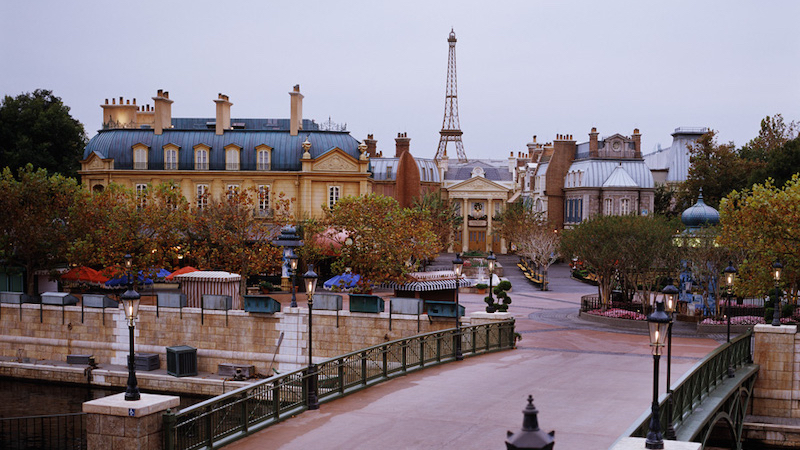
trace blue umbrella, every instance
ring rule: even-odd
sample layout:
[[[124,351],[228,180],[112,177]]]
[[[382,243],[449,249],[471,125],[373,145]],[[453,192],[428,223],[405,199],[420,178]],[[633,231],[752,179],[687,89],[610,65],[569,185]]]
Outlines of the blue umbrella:
[[[127,274],[119,277],[115,277],[106,282],[104,286],[111,288],[120,287],[124,287],[129,284],[129,280]],[[153,280],[150,278],[145,278],[142,271],[140,271],[137,276],[136,280],[139,285],[149,285],[153,284]]]
[[[346,274],[337,275],[328,280],[323,283],[323,288],[330,290],[335,288],[344,289],[350,289],[355,288],[360,279],[360,275],[349,273],[344,273]]]

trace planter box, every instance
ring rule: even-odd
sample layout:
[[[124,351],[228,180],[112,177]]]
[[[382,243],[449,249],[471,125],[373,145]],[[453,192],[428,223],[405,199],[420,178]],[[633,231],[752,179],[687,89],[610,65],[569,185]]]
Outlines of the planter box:
[[[189,346],[180,346],[166,347],[167,369],[168,374],[176,377],[197,376],[197,349]]]
[[[93,355],[74,354],[70,355],[67,355],[67,363],[70,364],[91,365],[89,364],[93,361]]]
[[[241,369],[241,375],[246,378],[249,378],[255,375],[255,369],[253,365],[223,363],[218,365],[218,375],[226,377],[236,377],[236,369]]]
[[[160,365],[159,354],[145,353],[138,354],[138,353],[134,355],[134,366],[137,371],[150,371],[160,369]]]
[[[423,308],[423,300],[414,298],[390,298],[390,312],[394,314],[421,315]]]
[[[179,308],[186,307],[188,303],[186,295],[182,293],[171,293],[157,292],[157,307]]]
[[[352,312],[377,313],[383,312],[385,308],[384,301],[381,297],[367,294],[349,294],[349,310]]]
[[[24,303],[23,298],[24,293],[18,292],[10,292],[4,291],[0,293],[0,303],[20,304]]]
[[[98,294],[83,294],[82,298],[82,302],[84,307],[100,308],[117,308],[119,305],[117,301],[113,299],[106,295]]]
[[[445,317],[456,318],[456,302],[436,301],[426,301],[425,303],[427,307],[427,314],[431,317]],[[458,313],[459,317],[464,316],[465,314],[465,309],[463,305],[458,305],[459,308]]]
[[[46,292],[41,294],[41,302],[44,304],[65,306],[66,305],[76,305],[78,302],[78,298],[68,293],[54,292]]]
[[[212,295],[206,294],[202,296],[202,305],[203,309],[222,310],[230,310],[232,307],[232,297],[227,295]]]
[[[343,299],[342,295],[336,294],[330,294],[324,293],[314,295],[313,299],[314,305],[313,304],[314,309],[338,311],[343,309]]]
[[[281,311],[281,304],[276,300],[268,296],[254,295],[246,295],[244,298],[244,309],[246,312],[265,313],[273,313]]]

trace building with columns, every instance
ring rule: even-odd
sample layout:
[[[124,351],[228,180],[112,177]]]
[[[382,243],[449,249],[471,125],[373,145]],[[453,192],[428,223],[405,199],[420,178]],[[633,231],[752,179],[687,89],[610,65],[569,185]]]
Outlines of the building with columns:
[[[275,200],[281,195],[294,200],[290,206],[296,218],[321,217],[324,206],[333,206],[341,197],[362,195],[373,191],[366,146],[341,129],[325,129],[315,122],[302,117],[303,96],[298,85],[290,92],[290,119],[251,119],[231,118],[231,99],[221,93],[214,99],[216,114],[214,118],[172,118],[170,93],[160,90],[153,99],[153,105],[137,105],[135,100],[114,99],[101,105],[103,112],[103,128],[90,141],[85,150],[80,173],[84,185],[93,190],[101,190],[113,182],[140,191],[150,184],[171,181],[177,184],[188,201],[196,207],[203,207],[208,197],[217,198],[232,190],[254,188],[259,191],[259,204],[255,214],[268,219],[272,216]]]

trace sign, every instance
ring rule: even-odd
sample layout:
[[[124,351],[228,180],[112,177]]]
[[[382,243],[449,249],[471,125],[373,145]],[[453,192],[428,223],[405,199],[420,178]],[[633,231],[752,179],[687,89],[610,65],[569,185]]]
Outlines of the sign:
[[[135,417],[135,409],[133,408],[129,408],[128,411],[128,416],[133,417]]]
[[[468,226],[475,227],[486,227],[487,225],[487,220],[468,220]]]

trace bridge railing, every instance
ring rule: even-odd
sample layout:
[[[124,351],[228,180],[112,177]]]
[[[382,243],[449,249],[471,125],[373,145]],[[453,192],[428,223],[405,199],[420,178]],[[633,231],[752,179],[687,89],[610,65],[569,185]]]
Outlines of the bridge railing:
[[[514,320],[462,327],[459,334],[456,328],[423,334],[388,342],[326,360],[315,365],[317,370],[311,374],[305,369],[278,375],[199,403],[176,413],[164,413],[164,448],[185,450],[220,447],[301,412],[307,409],[308,385],[317,386],[317,396],[321,402],[333,400],[369,386],[412,371],[454,360],[457,338],[461,341],[462,355],[467,356],[513,348],[515,341]],[[311,376],[317,377],[317,383],[308,383]]]
[[[703,359],[694,365],[691,370],[674,383],[671,393],[672,397],[672,424],[677,431],[683,422],[695,411],[714,389],[728,377],[728,365],[736,369],[751,362],[752,329],[747,332],[718,347]],[[646,437],[649,430],[649,424],[651,416],[650,407],[624,434],[623,437]],[[669,422],[669,394],[661,394],[659,401],[659,415],[662,431],[666,430]]]
[[[5,418],[0,419],[0,450],[50,449],[83,450],[87,448],[87,442],[85,426],[85,413],[71,413],[54,415]]]

